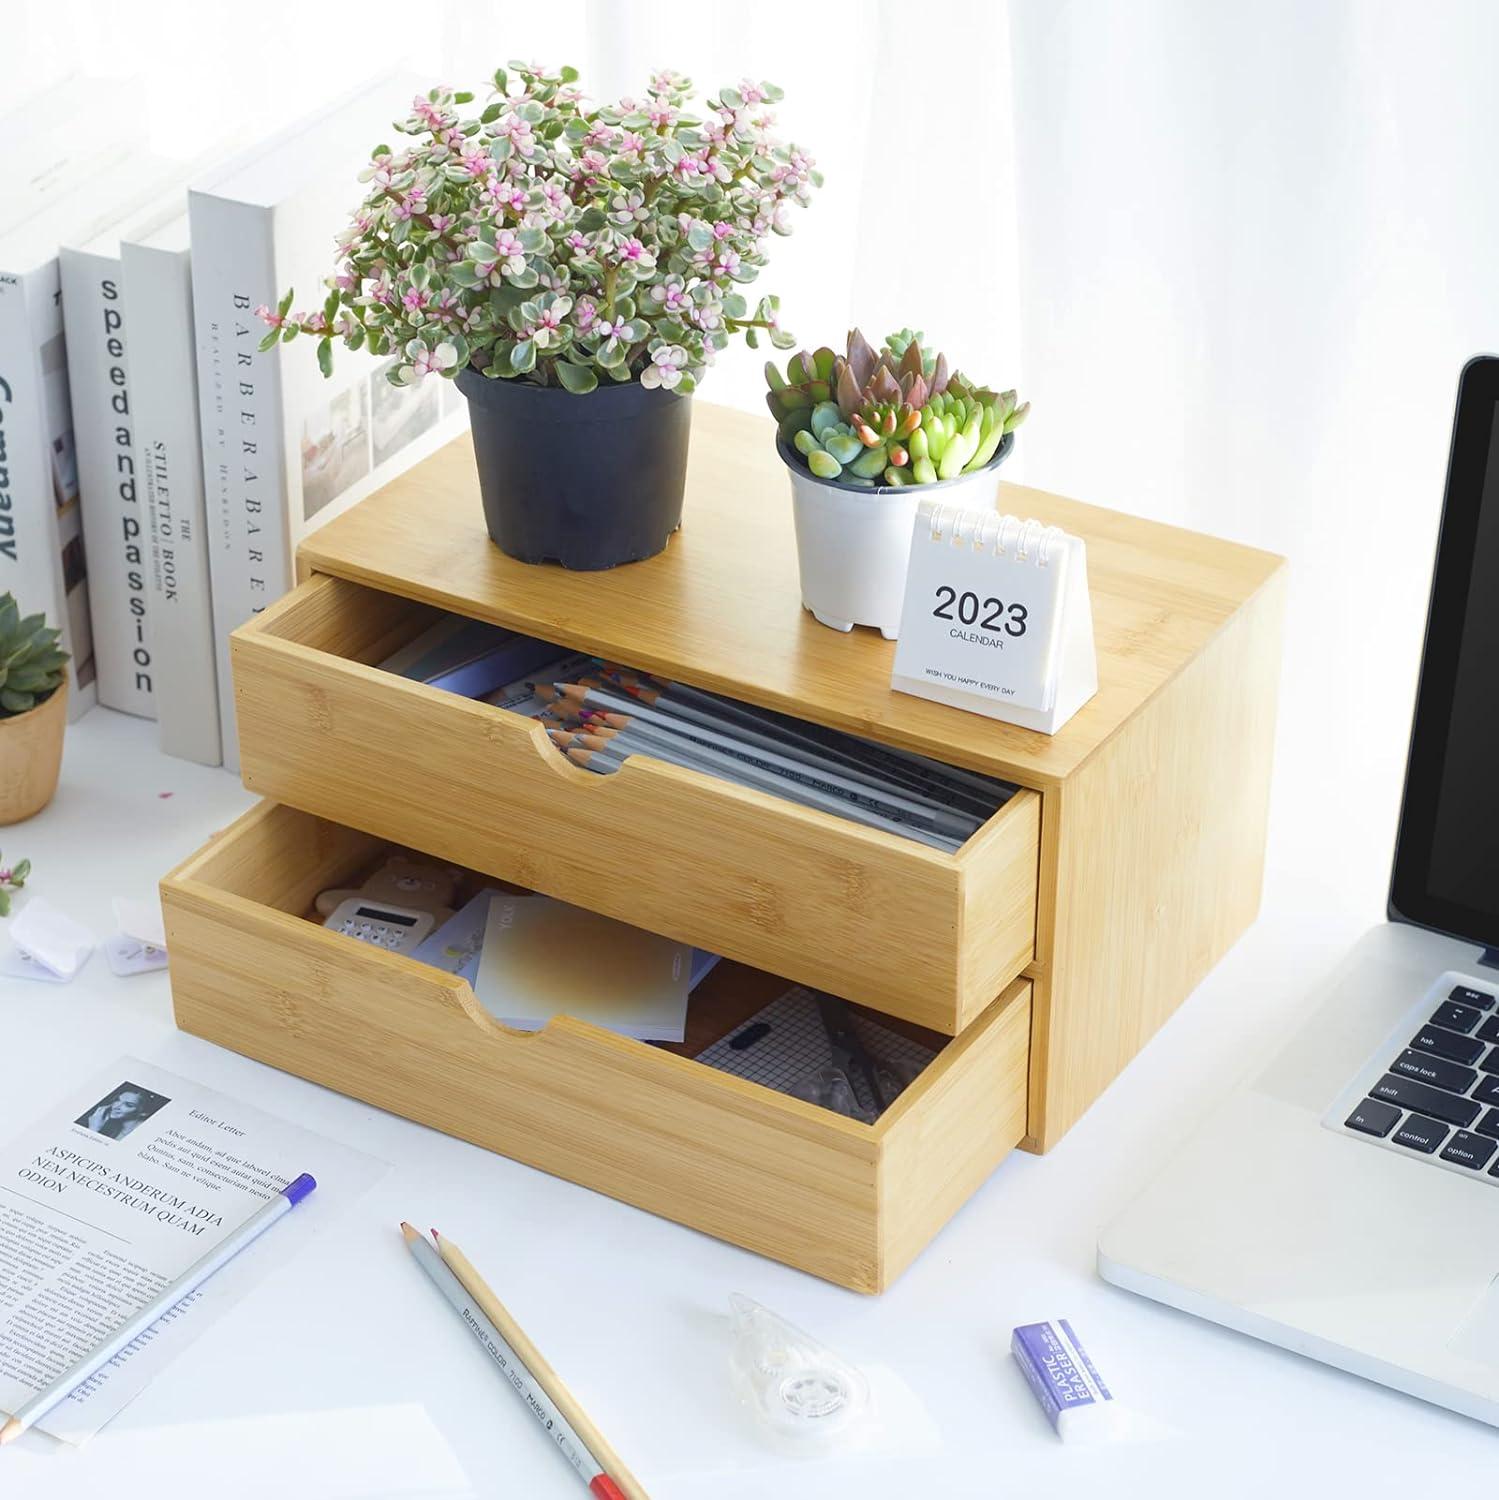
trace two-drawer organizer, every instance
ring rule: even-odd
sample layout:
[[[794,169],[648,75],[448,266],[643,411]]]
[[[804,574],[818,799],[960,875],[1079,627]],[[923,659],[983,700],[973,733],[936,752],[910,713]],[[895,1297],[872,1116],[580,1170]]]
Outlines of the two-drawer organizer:
[[[486,539],[467,440],[455,443],[313,535],[299,552],[300,585],[234,636],[235,699],[244,783],[269,798],[162,882],[177,1023],[232,1049],[861,1291],[887,1287],[1017,1143],[1043,1151],[1069,1127],[1251,920],[1258,906],[1279,647],[1282,563],[1264,553],[1005,485],[998,504],[1064,526],[1088,541],[1101,692],[1061,733],[1051,738],[890,691],[890,642],[825,630],[800,608],[786,482],[759,420],[698,403],[683,529],[659,558],[597,574],[514,563]],[[641,755],[600,777],[560,757],[537,722],[376,667],[446,611],[472,617],[1010,782],[1019,790],[954,854]],[[394,843],[723,954],[726,960],[693,998],[684,1046],[648,1045],[567,1017],[525,1034],[492,1021],[463,980],[322,928],[309,911],[319,890],[357,880]],[[932,1045],[936,1057],[872,1126],[694,1061],[790,982],[834,993]]]

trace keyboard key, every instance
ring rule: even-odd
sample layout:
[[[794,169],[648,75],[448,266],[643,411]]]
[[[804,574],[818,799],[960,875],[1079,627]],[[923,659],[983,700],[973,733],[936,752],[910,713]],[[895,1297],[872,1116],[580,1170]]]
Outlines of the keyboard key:
[[[1359,1104],[1344,1123],[1348,1128],[1379,1137],[1386,1136],[1401,1116],[1401,1110],[1392,1105],[1367,1098]]]
[[[1484,1073],[1499,1074],[1499,1046],[1491,1047],[1485,1057],[1479,1060],[1476,1066]]]
[[[1472,1006],[1485,1011],[1493,1009],[1495,1005],[1495,996],[1491,993],[1471,987],[1459,985],[1452,990],[1449,997],[1450,1001]]]
[[[1459,1094],[1465,1093],[1473,1086],[1478,1076],[1474,1069],[1462,1066],[1431,1054],[1407,1050],[1390,1067],[1390,1071],[1428,1083],[1442,1089]]]
[[[1441,1153],[1441,1159],[1475,1170],[1481,1170],[1499,1148],[1499,1141],[1458,1129]]]
[[[1483,1018],[1481,1013],[1474,1009],[1448,1001],[1441,1004],[1431,1018],[1431,1024],[1466,1034],[1471,1033]]]
[[[1488,1106],[1499,1106],[1499,1076],[1487,1076],[1480,1080],[1472,1092],[1472,1098],[1481,1105]]]
[[[1499,1043],[1499,1017],[1489,1017],[1478,1030],[1477,1035],[1478,1039],[1491,1043]]]
[[[1434,1153],[1448,1133],[1448,1127],[1437,1121],[1412,1113],[1391,1138],[1395,1143],[1426,1154]]]
[[[1410,1041],[1411,1048],[1432,1053],[1464,1065],[1473,1065],[1486,1049],[1481,1041],[1432,1026],[1426,1026]]]
[[[1459,1126],[1468,1127],[1480,1112],[1479,1104],[1416,1081],[1387,1074],[1369,1090],[1371,1097]],[[1492,1080],[1499,1088],[1499,1079]]]

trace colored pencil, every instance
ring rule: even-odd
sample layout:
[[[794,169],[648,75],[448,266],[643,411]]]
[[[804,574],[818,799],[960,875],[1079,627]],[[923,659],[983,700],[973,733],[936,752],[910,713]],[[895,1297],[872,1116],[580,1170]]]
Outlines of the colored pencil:
[[[605,676],[617,677],[623,690],[649,704],[661,701],[700,711],[721,726],[727,721],[774,736],[788,744],[862,768],[887,783],[893,776],[913,790],[928,792],[942,805],[955,792],[976,806],[985,819],[1006,800],[1010,789],[998,783],[920,756],[896,754],[888,748],[839,731],[822,730],[819,726],[677,683],[662,683],[605,667]]]
[[[725,731],[675,720],[669,715],[608,692],[582,684],[556,684],[557,690],[584,708],[598,708],[621,717],[620,727],[658,740],[667,737],[689,742],[711,758],[724,756],[826,794],[833,800],[865,808],[897,824],[921,827],[963,841],[979,828],[978,820],[951,812],[938,804],[909,797],[896,791],[862,783],[840,772],[772,750],[746,747]]]
[[[0,1430],[0,1445],[7,1444],[48,1413],[149,1328],[315,1189],[316,1181],[309,1175],[301,1174],[191,1266],[169,1286],[105,1340],[18,1408]]]
[[[649,1500],[569,1391],[462,1254],[434,1230],[432,1243],[405,1221],[400,1228],[413,1258],[462,1319],[554,1444],[598,1500]]]
[[[897,822],[808,786],[802,786],[728,758],[710,760],[700,747],[677,748],[638,737],[634,742],[615,736],[605,749],[567,748],[564,752],[573,763],[599,774],[609,774],[617,770],[632,751],[766,793],[902,838],[914,840],[945,853],[954,853],[960,846],[958,840],[913,824]]]

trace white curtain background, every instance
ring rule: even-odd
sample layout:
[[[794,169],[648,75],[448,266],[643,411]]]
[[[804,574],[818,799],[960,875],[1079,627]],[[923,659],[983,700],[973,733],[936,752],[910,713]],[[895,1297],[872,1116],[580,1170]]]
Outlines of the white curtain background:
[[[781,126],[818,156],[828,183],[759,284],[782,295],[786,324],[810,342],[838,342],[854,321],[876,334],[906,323],[923,328],[977,375],[1018,386],[1035,406],[1008,473],[1025,482],[1280,551],[1293,560],[1272,853],[1271,899],[1319,902],[1330,921],[1374,921],[1382,905],[1457,373],[1470,353],[1499,347],[1498,7],[1483,0],[1430,0],[1418,8],[1375,0],[949,0],[939,6],[829,0],[756,0],[751,6],[655,0],[321,4],[10,0],[0,61],[0,105],[33,93],[72,68],[108,81],[141,71],[150,85],[120,107],[147,111],[155,145],[182,151],[226,124],[265,131],[396,61],[455,84],[480,84],[496,64],[518,55],[575,63],[596,97],[637,90],[652,66],[676,66],[709,88],[750,74],[782,84]],[[758,408],[762,355],[738,351],[709,376],[703,397]]]

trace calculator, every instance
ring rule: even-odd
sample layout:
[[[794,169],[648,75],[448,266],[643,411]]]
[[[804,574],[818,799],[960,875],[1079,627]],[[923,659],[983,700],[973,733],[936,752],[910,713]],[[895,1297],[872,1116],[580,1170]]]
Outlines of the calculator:
[[[341,903],[324,921],[326,927],[390,951],[403,952],[414,946],[430,933],[436,923],[432,913],[385,904],[376,904],[357,898],[349,898]]]

